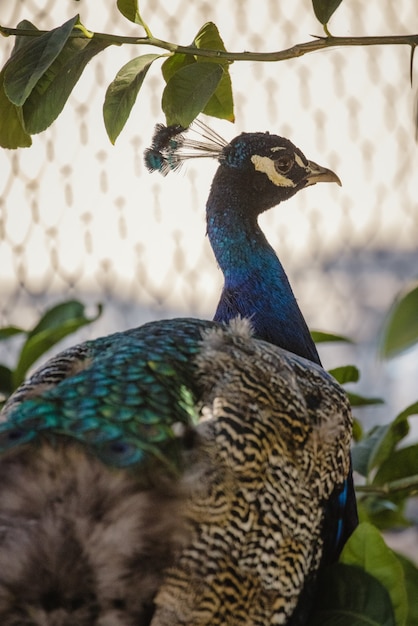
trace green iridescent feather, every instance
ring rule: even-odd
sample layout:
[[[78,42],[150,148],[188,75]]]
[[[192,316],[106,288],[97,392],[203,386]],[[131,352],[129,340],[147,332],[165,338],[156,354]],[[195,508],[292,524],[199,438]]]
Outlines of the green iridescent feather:
[[[178,469],[182,441],[178,431],[173,425],[183,425],[180,433],[197,423],[196,401],[198,396],[193,358],[199,350],[202,330],[211,323],[186,319],[174,322],[165,321],[100,338],[82,345],[83,358],[78,372],[61,380],[58,384],[34,397],[21,400],[9,408],[7,422],[0,424],[0,454],[18,445],[35,440],[42,435],[50,437],[58,435],[73,438],[85,445],[99,458],[106,463],[118,467],[128,467],[157,459],[173,470]]]

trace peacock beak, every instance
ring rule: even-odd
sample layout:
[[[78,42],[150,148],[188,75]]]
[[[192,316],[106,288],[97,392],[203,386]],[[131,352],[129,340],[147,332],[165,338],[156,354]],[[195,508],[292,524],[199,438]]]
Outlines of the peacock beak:
[[[341,186],[342,184],[340,178],[331,170],[321,166],[312,161],[308,161],[308,165],[306,169],[306,176],[305,178],[306,182],[305,187],[313,185],[319,182],[334,182]]]

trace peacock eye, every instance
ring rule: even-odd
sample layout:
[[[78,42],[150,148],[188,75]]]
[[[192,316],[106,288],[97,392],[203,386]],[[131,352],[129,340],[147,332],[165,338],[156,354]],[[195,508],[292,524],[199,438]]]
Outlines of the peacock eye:
[[[288,154],[284,154],[286,155],[282,155],[276,159],[274,163],[276,171],[280,173],[281,174],[287,174],[290,170],[294,164],[294,160],[292,156]]]

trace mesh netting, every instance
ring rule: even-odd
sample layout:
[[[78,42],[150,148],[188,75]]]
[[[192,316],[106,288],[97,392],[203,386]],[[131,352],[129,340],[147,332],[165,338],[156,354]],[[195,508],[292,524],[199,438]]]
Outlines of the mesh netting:
[[[74,296],[89,304],[104,302],[105,314],[79,338],[119,330],[148,320],[175,315],[212,316],[222,281],[205,236],[204,204],[216,164],[197,162],[164,179],[146,172],[142,159],[143,150],[149,145],[155,123],[162,121],[160,98],[163,86],[157,63],[151,68],[126,128],[113,147],[106,137],[101,109],[107,84],[131,57],[156,50],[127,46],[110,48],[90,62],[62,114],[50,129],[35,137],[32,148],[0,153],[1,220],[0,225],[0,324],[30,325],[46,306]],[[408,356],[392,372],[376,365],[375,343],[383,314],[396,292],[417,274],[418,211],[417,152],[414,134],[414,94],[409,81],[409,48],[395,47],[333,49],[281,63],[235,63],[231,69],[236,105],[236,124],[209,122],[227,140],[243,130],[269,130],[289,137],[309,158],[336,170],[344,186],[314,186],[262,218],[262,225],[285,266],[305,316],[312,327],[352,335],[360,344],[355,348],[323,350],[325,365],[332,366],[352,358],[363,363],[365,386],[375,394],[382,392],[399,406],[415,399]],[[180,0],[141,2],[144,17],[158,38],[188,44],[205,21],[216,22],[228,50],[277,50],[308,40],[310,34],[322,34],[307,0],[295,0],[291,3],[257,0],[218,2]],[[10,27],[27,18],[44,30],[59,25],[79,11],[84,24],[92,30],[132,35],[139,31],[118,13],[113,2],[27,1],[0,4],[0,22]],[[395,3],[345,0],[331,22],[333,33],[343,35],[398,34],[418,32],[418,16],[414,4],[406,0]],[[5,60],[14,41],[4,38],[0,51]]]

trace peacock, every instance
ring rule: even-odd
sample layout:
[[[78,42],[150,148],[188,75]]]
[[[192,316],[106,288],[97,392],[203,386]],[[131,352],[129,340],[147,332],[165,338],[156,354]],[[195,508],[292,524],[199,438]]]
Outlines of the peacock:
[[[341,504],[341,492],[349,503],[351,413],[344,391],[323,369],[280,262],[257,225],[257,215],[312,183],[339,180],[334,173],[309,161],[290,141],[267,133],[244,133],[228,144],[207,130],[212,141],[194,143],[199,155],[217,155],[220,161],[208,201],[208,235],[226,281],[213,322],[185,318],[162,321],[80,344],[53,358],[16,391],[4,408],[0,430],[0,621],[4,625],[142,626],[303,624],[308,619],[300,603],[328,552],[331,504]],[[147,166],[164,172],[177,168],[191,147],[180,128],[159,128],[146,155]],[[348,528],[331,538],[340,542]]]
[[[198,119],[191,130],[197,130],[198,139],[185,135],[187,129],[179,125],[168,127],[157,125],[151,148],[145,153],[145,161],[149,171],[158,171],[164,175],[179,168],[186,159],[198,157],[218,158],[219,166],[214,178],[206,207],[207,233],[217,262],[224,275],[224,285],[214,319],[221,322],[231,320],[237,315],[250,319],[256,337],[272,343],[321,365],[316,347],[292,290],[282,264],[259,227],[257,219],[260,214],[296,194],[299,190],[319,182],[334,182],[341,185],[340,179],[334,172],[311,161],[288,139],[268,133],[242,133],[229,143]],[[323,532],[324,541],[322,563],[326,565],[337,560],[343,546],[358,523],[357,509],[351,468],[342,489],[337,489],[329,500],[326,510]],[[299,609],[294,614],[294,624],[304,623],[313,601],[314,586],[309,585],[301,596]]]

